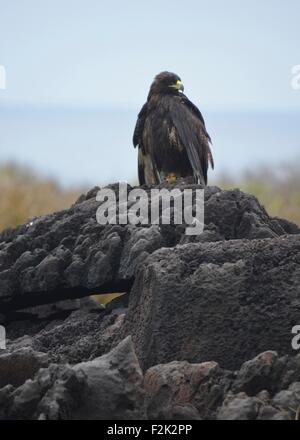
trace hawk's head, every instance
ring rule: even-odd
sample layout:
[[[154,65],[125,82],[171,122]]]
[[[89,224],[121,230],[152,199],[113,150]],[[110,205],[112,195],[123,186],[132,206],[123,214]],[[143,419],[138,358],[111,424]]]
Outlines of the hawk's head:
[[[163,94],[178,93],[179,91],[183,92],[184,91],[184,87],[181,80],[179,76],[173,73],[165,71],[166,72],[162,72],[156,76],[151,86],[149,95],[158,94]]]

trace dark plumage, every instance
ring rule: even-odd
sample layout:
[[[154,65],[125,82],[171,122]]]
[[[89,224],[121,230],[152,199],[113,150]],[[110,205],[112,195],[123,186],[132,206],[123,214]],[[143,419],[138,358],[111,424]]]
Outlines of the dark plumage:
[[[203,185],[207,185],[207,173],[209,161],[214,166],[212,154],[210,148],[211,139],[206,129],[204,120],[200,111],[183,93],[183,86],[179,77],[175,74],[168,72],[163,72],[156,76],[154,81],[151,85],[147,101],[140,111],[134,132],[133,141],[134,147],[138,146],[138,171],[140,185],[146,184],[151,185],[160,183],[164,180],[171,181],[177,178],[194,176],[196,182]]]

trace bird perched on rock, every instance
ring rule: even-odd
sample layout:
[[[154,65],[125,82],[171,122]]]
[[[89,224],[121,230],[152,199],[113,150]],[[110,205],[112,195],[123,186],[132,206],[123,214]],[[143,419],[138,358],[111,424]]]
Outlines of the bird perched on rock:
[[[200,111],[183,93],[184,88],[181,80],[175,73],[163,72],[156,76],[150,88],[147,100],[139,113],[133,136],[134,147],[138,146],[138,172],[140,185],[154,185],[165,181],[172,182],[179,178],[194,177],[195,182],[203,185],[207,185],[207,172],[209,162],[214,167],[213,159],[210,147],[211,139],[206,130],[204,119]]]

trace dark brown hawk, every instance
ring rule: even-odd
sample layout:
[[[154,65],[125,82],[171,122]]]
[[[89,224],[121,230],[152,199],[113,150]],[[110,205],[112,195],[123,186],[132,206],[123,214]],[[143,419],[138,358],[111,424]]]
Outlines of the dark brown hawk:
[[[180,78],[175,73],[163,72],[156,76],[150,88],[147,100],[139,113],[134,132],[133,141],[134,147],[138,146],[138,172],[140,185],[146,184],[151,185],[159,184],[165,180],[173,181],[179,178],[194,177],[195,182],[203,185],[207,185],[207,172],[209,162],[214,167],[213,159],[210,147],[211,139],[206,130],[204,119],[200,111],[183,93],[184,88]]]

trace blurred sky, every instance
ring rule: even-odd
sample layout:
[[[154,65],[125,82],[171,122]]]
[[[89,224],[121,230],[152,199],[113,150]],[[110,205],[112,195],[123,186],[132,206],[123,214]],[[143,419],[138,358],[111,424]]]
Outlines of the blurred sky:
[[[300,0],[209,0],[162,1],[112,0],[108,1],[94,0],[0,0],[0,65],[4,65],[7,73],[7,91],[0,90],[0,160],[17,159],[58,177],[62,182],[70,183],[83,181],[94,182],[99,172],[103,174],[103,179],[132,177],[135,173],[136,152],[131,149],[131,137],[137,112],[145,100],[149,86],[155,74],[163,70],[175,71],[183,79],[186,94],[197,104],[208,119],[210,131],[214,133],[218,143],[217,164],[219,170],[230,166],[234,154],[253,127],[235,126],[232,117],[228,138],[222,138],[212,114],[226,115],[251,113],[261,118],[260,114],[300,112],[300,93],[291,88],[291,68],[300,62]],[[293,157],[299,148],[300,131],[293,127],[295,135],[283,149]],[[265,159],[270,158],[272,148],[268,121],[266,130]],[[98,171],[89,172],[89,161],[83,156],[90,151],[94,161],[99,161]],[[118,158],[124,160],[119,169],[127,168],[128,172],[115,174],[110,164]],[[81,171],[68,160],[73,152],[79,163],[84,161]],[[229,134],[235,129],[242,135],[235,145]],[[235,162],[235,168],[248,164],[246,155],[244,163]],[[66,117],[69,122],[75,111],[79,112],[69,124],[63,122]],[[52,118],[60,120],[60,125],[54,123]],[[45,151],[45,159],[38,149]],[[124,124],[119,128],[120,118]],[[116,118],[111,112],[116,109]],[[95,113],[88,119],[94,108]]]

